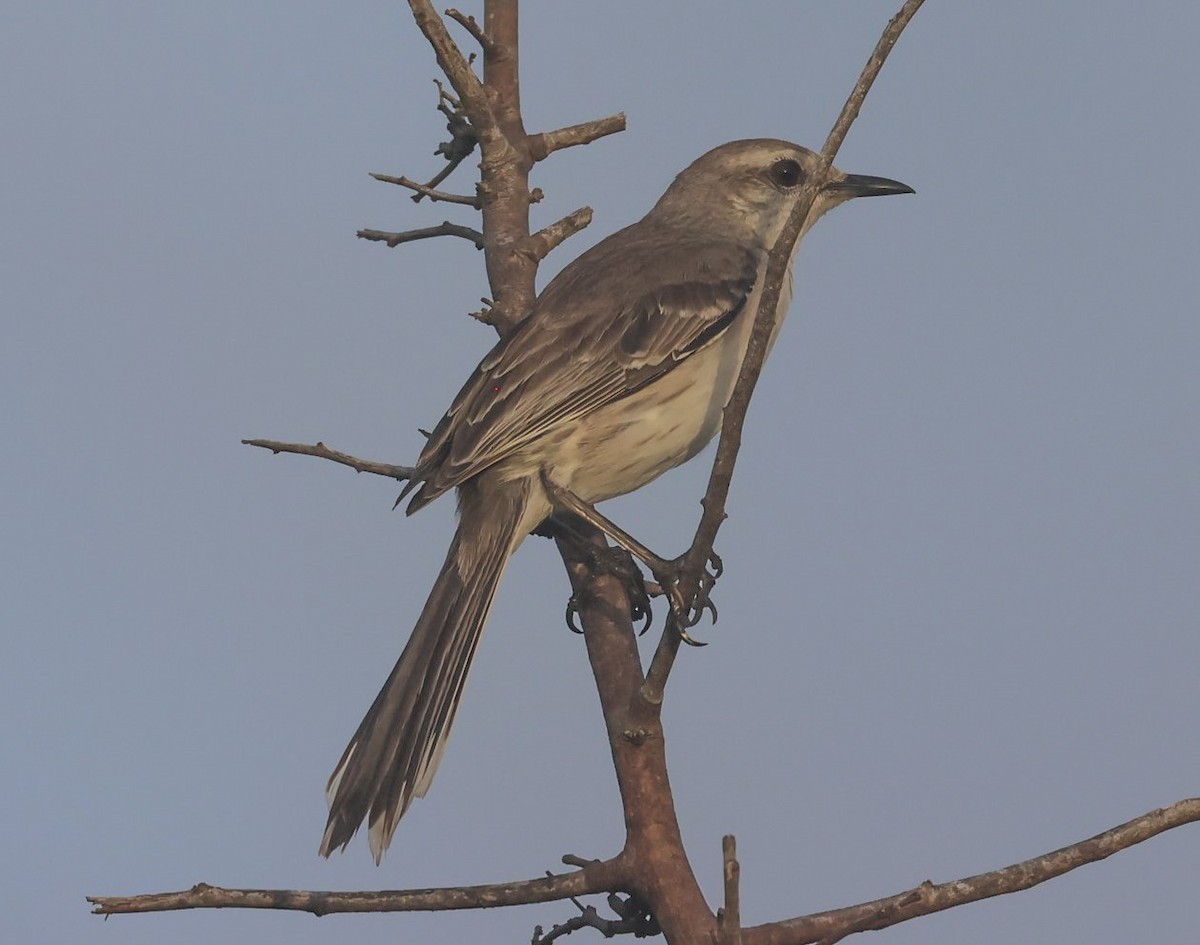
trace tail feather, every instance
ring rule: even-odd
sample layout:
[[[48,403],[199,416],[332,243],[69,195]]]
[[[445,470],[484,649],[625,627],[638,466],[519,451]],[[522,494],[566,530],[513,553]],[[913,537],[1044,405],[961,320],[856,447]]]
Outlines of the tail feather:
[[[329,780],[326,791],[330,812],[319,853],[326,857],[336,848],[345,848],[363,822],[369,818],[369,842],[376,862],[380,862],[400,819],[414,798],[425,795],[445,748],[476,648],[509,556],[524,536],[529,495],[529,484],[521,480],[480,485],[477,479],[460,490],[460,523],[438,577],[416,625],[396,665],[359,726]]]

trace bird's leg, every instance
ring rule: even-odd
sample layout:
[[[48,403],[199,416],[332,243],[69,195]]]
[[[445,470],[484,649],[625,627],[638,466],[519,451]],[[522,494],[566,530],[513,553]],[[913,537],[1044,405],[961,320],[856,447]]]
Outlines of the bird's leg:
[[[619,546],[645,564],[655,578],[659,591],[668,599],[678,632],[684,641],[693,645],[703,645],[687,634],[687,629],[698,623],[706,610],[711,611],[715,623],[717,611],[708,594],[723,570],[720,558],[713,552],[706,563],[712,566],[711,572],[706,565],[699,582],[698,593],[692,602],[685,601],[680,586],[686,555],[673,560],[661,557],[573,493],[554,482],[543,469],[541,478],[549,496],[555,504],[574,513],[600,530]]]

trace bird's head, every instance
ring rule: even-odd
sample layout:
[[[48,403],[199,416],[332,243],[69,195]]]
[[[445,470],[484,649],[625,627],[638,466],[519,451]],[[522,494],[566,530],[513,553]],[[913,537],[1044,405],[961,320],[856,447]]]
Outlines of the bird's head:
[[[678,175],[650,214],[686,226],[701,226],[709,230],[719,227],[738,241],[754,242],[769,250],[782,229],[802,187],[818,167],[820,155],[804,147],[778,139],[745,139],[724,144],[702,155]],[[912,187],[888,178],[849,174],[831,167],[826,183],[817,195],[805,226],[805,231],[827,211],[855,197],[913,193]]]

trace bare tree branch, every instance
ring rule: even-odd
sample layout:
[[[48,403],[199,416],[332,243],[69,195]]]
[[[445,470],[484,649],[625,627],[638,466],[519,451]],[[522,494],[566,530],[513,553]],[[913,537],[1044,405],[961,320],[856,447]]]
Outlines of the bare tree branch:
[[[740,882],[740,865],[736,856],[736,841],[733,835],[726,835],[722,841],[724,892],[724,906],[718,913],[718,945],[741,945]]]
[[[242,439],[241,444],[269,449],[276,454],[283,452],[315,456],[348,466],[359,472],[367,472],[405,482],[411,478],[414,471],[412,467],[380,463],[363,459],[329,448],[322,441],[312,445],[276,441],[263,439]]]
[[[581,143],[623,129],[625,116],[617,116],[531,137],[524,131],[520,107],[518,0],[486,0],[483,27],[473,18],[451,8],[446,14],[468,30],[484,49],[482,83],[428,0],[408,0],[415,21],[434,49],[437,61],[459,97],[449,121],[453,125],[461,110],[482,153],[480,181],[475,199],[433,192],[466,155],[448,154],[448,166],[423,186],[405,178],[402,184],[416,191],[415,201],[424,196],[484,208],[482,236],[475,244],[485,250],[485,264],[495,300],[486,319],[503,337],[530,312],[534,301],[537,264],[553,247],[579,228],[561,221],[530,240],[528,206],[532,198],[528,178],[535,146],[540,159],[555,149]],[[424,229],[397,234],[371,230],[360,231],[360,237],[383,240],[392,245],[436,234]],[[443,89],[442,99],[451,98]]]
[[[427,189],[432,190],[442,183],[445,179],[449,177],[466,158],[469,154],[462,154],[449,158],[446,165],[432,178],[423,186]],[[411,199],[419,203],[424,194],[419,192]]]
[[[438,65],[449,80],[465,107],[477,134],[482,138],[491,138],[499,134],[482,82],[472,69],[469,62],[450,35],[443,21],[428,0],[409,0],[409,5],[416,23],[434,50]]]
[[[664,629],[639,693],[640,697],[652,705],[661,706],[664,698],[666,682],[678,653],[682,639],[677,627],[670,623]]]
[[[494,44],[477,22],[473,16],[466,15],[454,8],[450,8],[445,11],[445,15],[458,23],[471,34],[485,52],[491,49]]]
[[[519,71],[519,0],[487,0],[484,9],[484,29],[491,42],[484,52],[484,79],[490,96],[497,133],[492,139],[481,138],[480,194],[486,209],[483,228],[487,242],[485,263],[494,301],[490,317],[492,325],[504,336],[530,313],[536,297],[536,277],[538,261],[518,251],[529,240],[529,172],[533,163],[529,155],[528,138],[522,122]]]
[[[601,137],[624,131],[626,127],[626,117],[623,112],[605,118],[582,123],[548,132],[539,133],[529,136],[530,155],[535,162],[539,162],[555,151],[574,146],[586,144]]]
[[[535,260],[540,261],[544,258],[566,239],[588,226],[594,217],[591,207],[582,207],[563,218],[551,224],[529,237],[528,241],[522,251],[532,255]]]
[[[485,249],[485,239],[483,234],[472,228],[445,221],[441,225],[399,232],[392,232],[369,229],[359,230],[356,235],[361,239],[385,242],[388,246],[393,248],[403,243],[443,236],[453,236],[469,240],[474,243],[477,249]]]
[[[805,183],[789,218],[770,254],[763,292],[749,343],[732,396],[725,409],[720,439],[703,503],[704,510],[685,560],[684,599],[695,600],[701,589],[705,563],[713,548],[718,530],[726,515],[725,506],[740,445],[746,412],[765,360],[768,343],[778,318],[778,304],[793,249],[820,188],[824,186],[828,171],[867,94],[901,33],[922,5],[923,0],[906,0],[899,12],[889,22],[829,134],[821,153],[821,164]]]
[[[595,894],[620,887],[623,866],[619,859],[594,862],[574,873],[499,884],[376,892],[341,892],[259,889],[229,889],[201,883],[182,891],[133,896],[88,896],[97,915],[173,911],[198,908],[267,909],[308,912],[318,916],[339,913],[379,912],[446,911],[532,904]]]
[[[715,917],[706,902],[684,851],[666,764],[660,708],[639,697],[642,675],[637,645],[630,618],[630,601],[623,580],[596,567],[596,553],[608,550],[602,532],[577,519],[573,528],[555,536],[565,564],[585,631],[584,640],[600,699],[628,832],[623,854],[633,866],[628,888],[643,900],[670,942],[709,942],[715,932]]]
[[[426,197],[435,202],[446,202],[470,206],[479,210],[479,202],[478,197],[448,193],[410,179],[404,176],[395,176],[372,172],[370,176],[378,181],[397,185],[415,191],[414,202],[421,197]]]
[[[1081,866],[1099,861],[1173,828],[1200,821],[1200,798],[1190,798],[1153,811],[1083,841],[1001,869],[941,884],[926,882],[914,889],[889,897],[844,908],[771,923],[743,930],[744,945],[808,945],[815,942],[832,942],[853,932],[882,929],[908,920],[979,900],[1021,891],[1062,875]]]
[[[1096,862],[1172,829],[1200,821],[1200,798],[1189,798],[1151,812],[1076,844],[994,871],[940,884],[925,882],[914,889],[875,901],[743,929],[743,945],[806,945],[835,942],[854,932],[882,929],[901,922],[979,900],[1022,891],[1090,863]],[[201,883],[185,891],[133,896],[88,896],[96,914],[156,912],[198,908],[241,908],[304,911],[319,915],[343,912],[385,912],[459,910],[552,901],[626,888],[631,879],[627,853],[608,861],[588,861],[572,858],[581,870],[562,876],[479,886],[376,892],[313,892],[293,890],[226,889]],[[729,863],[736,851],[726,848],[726,902],[729,906]],[[639,733],[627,732],[623,734],[632,742]]]
[[[541,925],[535,927],[531,945],[549,945],[558,938],[584,928],[597,929],[606,939],[627,933],[640,938],[660,935],[661,931],[654,919],[645,911],[644,904],[635,897],[622,898],[615,894],[608,894],[608,904],[619,917],[615,919],[603,918],[595,907],[581,903],[577,898],[572,897],[571,901],[579,910],[580,914],[552,927],[549,932],[543,932]]]
[[[446,159],[446,165],[423,186],[432,190],[452,174],[463,161],[473,153],[478,144],[478,137],[468,115],[464,110],[461,100],[447,92],[440,80],[435,79],[434,83],[438,90],[437,110],[445,116],[447,121],[447,129],[451,136],[449,141],[440,143],[433,153],[441,155]],[[418,204],[422,198],[423,194],[417,193],[411,199]]]

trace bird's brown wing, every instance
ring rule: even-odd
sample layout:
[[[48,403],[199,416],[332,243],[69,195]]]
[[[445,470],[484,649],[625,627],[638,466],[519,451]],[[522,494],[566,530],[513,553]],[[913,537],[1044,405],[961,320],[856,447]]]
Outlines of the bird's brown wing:
[[[621,250],[602,260],[608,241],[602,242],[562,272],[544,291],[529,318],[484,357],[429,438],[409,488],[422,484],[407,511],[411,512],[561,424],[567,424],[652,382],[718,338],[742,312],[754,286],[760,258],[753,251],[722,243],[668,242],[654,241],[648,233],[646,241],[625,239],[618,244]],[[657,250],[650,256],[636,251],[642,243]]]

